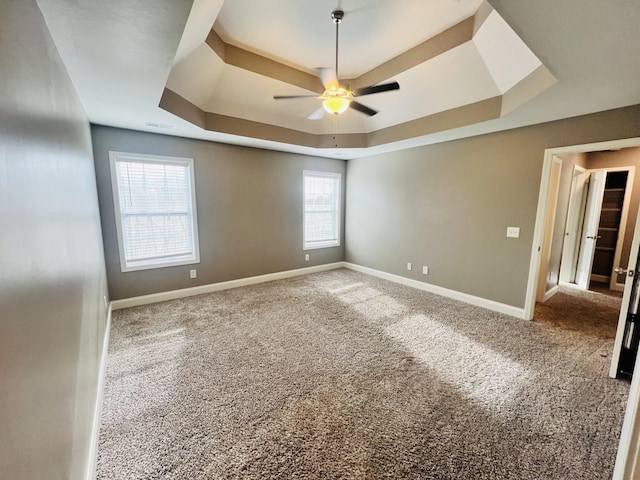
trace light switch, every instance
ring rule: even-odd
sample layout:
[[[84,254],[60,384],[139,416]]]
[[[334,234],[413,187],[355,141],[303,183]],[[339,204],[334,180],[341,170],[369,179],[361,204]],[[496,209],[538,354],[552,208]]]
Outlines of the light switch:
[[[507,227],[507,232],[506,236],[510,238],[519,238],[520,234],[520,227]]]

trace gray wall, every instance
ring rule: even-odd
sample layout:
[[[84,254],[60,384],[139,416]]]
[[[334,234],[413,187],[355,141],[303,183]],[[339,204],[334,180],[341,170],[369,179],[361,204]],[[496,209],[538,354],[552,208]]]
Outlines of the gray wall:
[[[107,294],[89,124],[55,48],[35,0],[8,0],[2,2],[0,21],[0,70],[2,77],[0,99],[0,313],[0,477],[13,480],[84,479],[92,460],[90,454],[99,365],[106,325],[106,310],[102,296]]]
[[[528,127],[349,161],[347,170],[346,261],[522,308],[524,304],[544,152],[547,148],[640,136],[640,105],[627,108]],[[506,238],[506,226],[520,226],[520,239]],[[428,277],[421,274],[421,265],[428,265],[430,269]],[[406,270],[407,261],[416,265],[411,272]]]
[[[343,173],[343,198],[346,165],[343,161],[247,148],[189,139],[92,125],[93,144],[110,293],[113,300],[306,267],[340,261],[344,259],[344,239],[339,247],[306,251],[302,251],[302,173],[304,169]],[[119,151],[193,158],[195,163],[196,195],[201,264],[122,273],[120,268],[108,155],[108,151]],[[197,269],[198,277],[190,280],[188,271],[193,268]],[[304,262],[304,253],[310,253],[310,262]]]

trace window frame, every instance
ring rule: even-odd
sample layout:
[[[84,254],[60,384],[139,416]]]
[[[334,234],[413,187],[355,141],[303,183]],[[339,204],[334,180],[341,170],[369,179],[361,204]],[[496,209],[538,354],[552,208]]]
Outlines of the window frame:
[[[302,192],[303,228],[303,251],[337,247],[341,246],[342,206],[343,201],[342,196],[342,174],[338,172],[325,172],[321,171],[303,170]],[[335,179],[337,184],[337,190],[336,194],[337,198],[336,221],[336,240],[326,241],[322,243],[317,243],[313,245],[308,245],[306,237],[306,216],[307,212],[306,207],[306,180],[307,176],[314,177],[328,178]]]
[[[116,227],[121,273],[200,263],[200,258],[197,213],[195,183],[194,162],[193,158],[186,158],[122,152],[109,151],[110,167],[114,212]],[[193,254],[187,256],[183,255],[174,255],[161,258],[127,261],[124,248],[123,217],[120,202],[120,193],[116,165],[120,161],[134,161],[146,163],[165,164],[178,164],[188,167],[191,204],[191,225],[193,240]]]

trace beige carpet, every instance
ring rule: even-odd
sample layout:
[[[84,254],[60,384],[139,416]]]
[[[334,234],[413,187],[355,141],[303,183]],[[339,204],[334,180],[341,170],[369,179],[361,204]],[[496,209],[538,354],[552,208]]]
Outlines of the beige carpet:
[[[597,287],[593,290],[582,290],[566,286],[559,286],[559,292],[546,302],[536,304],[534,320],[540,322],[570,330],[581,332],[589,335],[611,340],[615,338],[622,293]]]
[[[339,270],[114,312],[99,452],[98,479],[610,479],[629,385],[607,377],[608,359],[600,354],[612,345],[612,339],[578,330],[569,330],[547,323],[527,322],[346,270]]]

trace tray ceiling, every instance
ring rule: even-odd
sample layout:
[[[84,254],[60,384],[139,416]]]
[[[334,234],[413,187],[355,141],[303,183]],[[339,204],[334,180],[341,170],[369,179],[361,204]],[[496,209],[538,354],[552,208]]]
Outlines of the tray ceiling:
[[[333,66],[335,59],[335,26],[325,5],[312,1],[257,2],[250,0],[237,0],[224,3],[202,44],[191,43],[192,52],[183,47],[170,73],[160,107],[206,130],[315,148],[368,148],[497,118],[525,103],[555,82],[554,77],[496,11],[485,1],[402,0],[391,3],[383,0],[343,2],[349,6],[340,27],[339,76],[351,89],[391,81],[400,82],[400,90],[363,97],[358,101],[380,112],[371,118],[351,109],[338,116],[326,114],[316,121],[308,118],[322,104],[316,97],[275,102],[273,95],[321,94],[323,90],[316,68]]]
[[[353,158],[565,118],[639,103],[640,45],[636,38],[640,15],[640,2],[629,0],[604,4],[599,0],[538,0],[534,2],[504,0],[337,0],[334,5],[314,0],[135,0],[38,0],[41,11],[89,118],[92,123],[261,148],[341,158]],[[340,30],[340,76],[353,87],[398,80],[401,89],[360,98],[362,103],[380,111],[371,118],[354,111],[313,121],[306,118],[320,106],[317,98],[275,102],[272,95],[320,93],[322,88],[314,69],[333,65],[335,27],[329,16],[336,7],[346,11]]]

